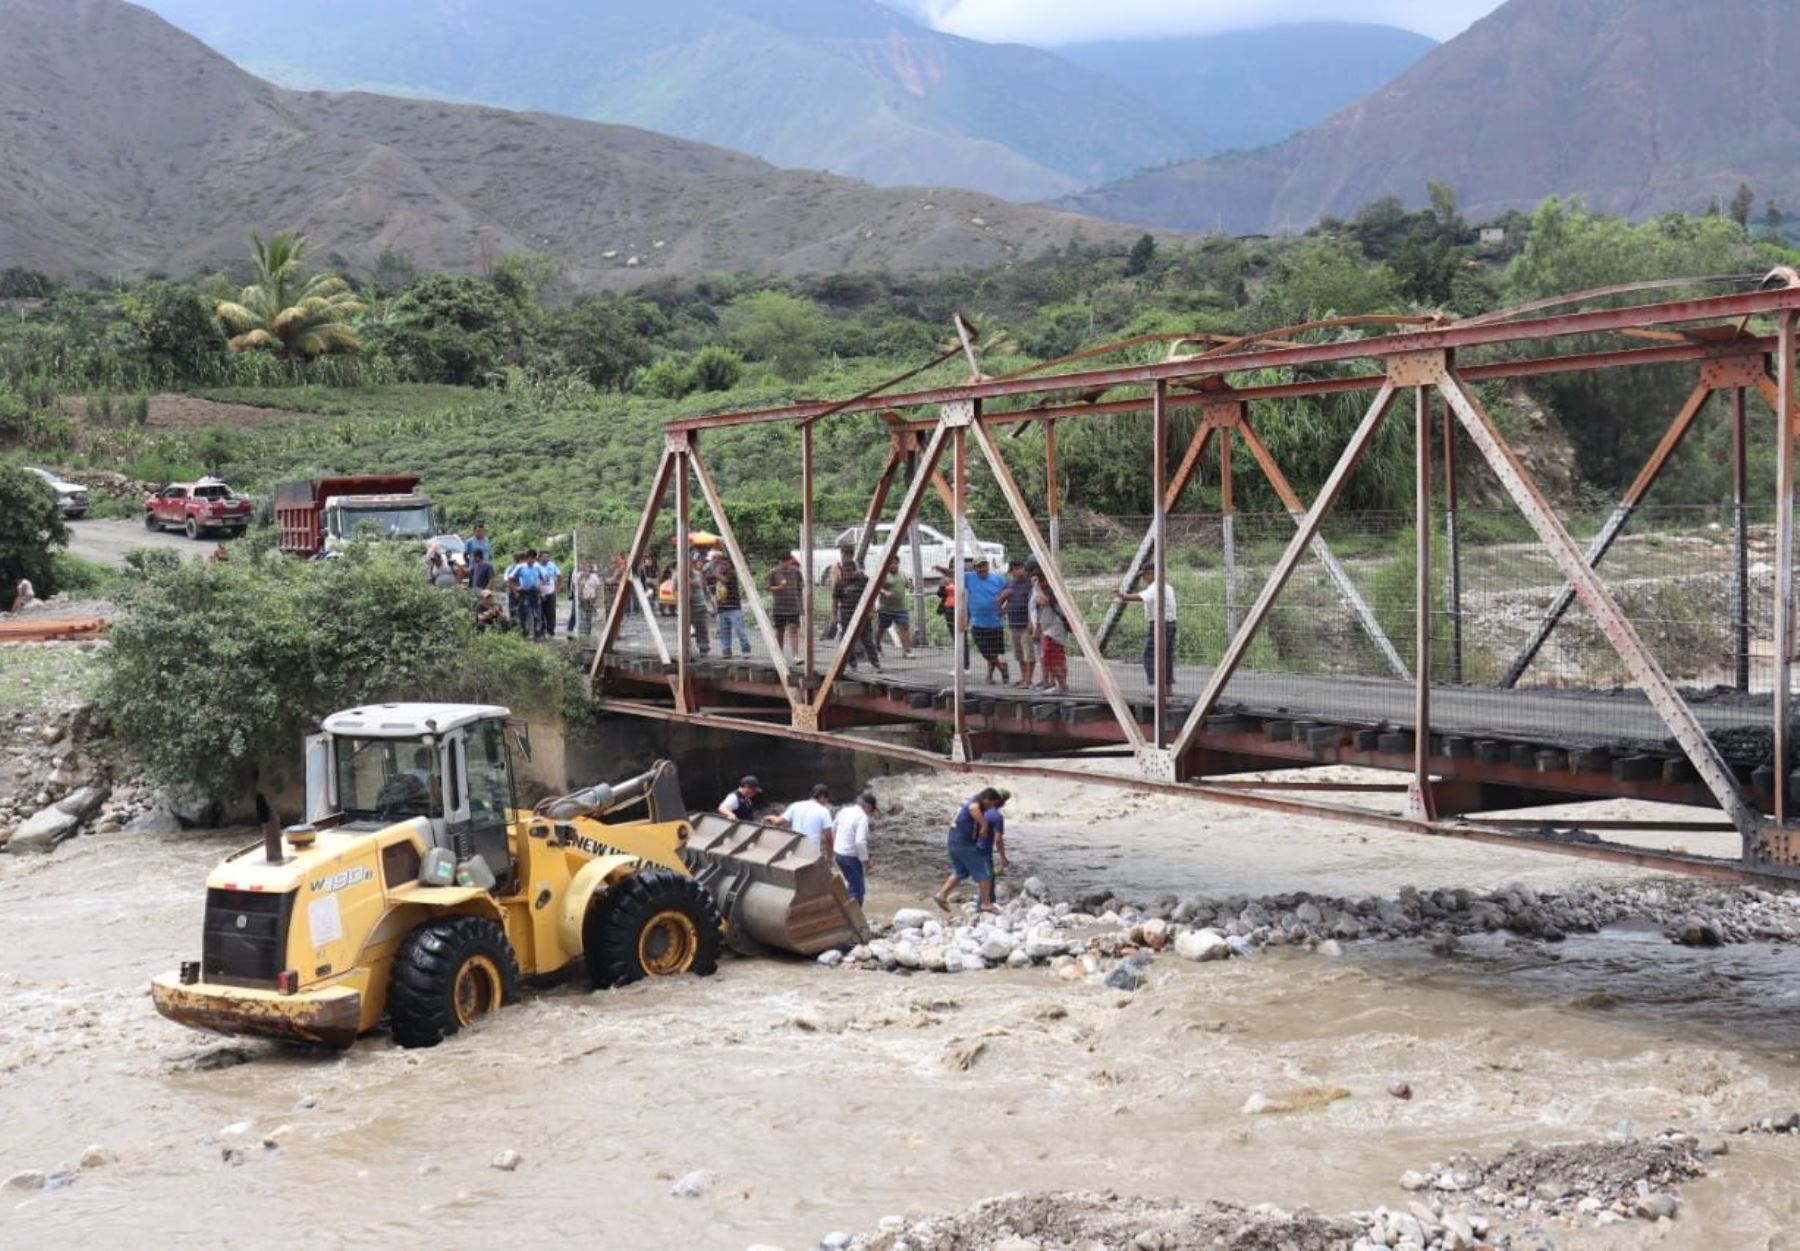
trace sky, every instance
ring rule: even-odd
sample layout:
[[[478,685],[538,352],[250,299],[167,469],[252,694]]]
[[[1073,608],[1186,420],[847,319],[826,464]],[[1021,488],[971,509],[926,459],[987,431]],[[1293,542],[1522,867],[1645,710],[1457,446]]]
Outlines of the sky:
[[[1503,0],[1108,0],[1100,5],[1091,0],[913,0],[913,7],[927,10],[938,28],[971,38],[1048,46],[1081,40],[1207,33],[1288,22],[1326,20],[1381,23],[1411,29],[1440,40],[1448,39],[1500,5]]]

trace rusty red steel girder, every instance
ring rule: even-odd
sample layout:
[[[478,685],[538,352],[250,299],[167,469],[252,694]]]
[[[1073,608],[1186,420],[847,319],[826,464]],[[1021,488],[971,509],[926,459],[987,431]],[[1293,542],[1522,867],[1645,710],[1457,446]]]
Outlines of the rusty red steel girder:
[[[664,497],[674,488],[678,550],[690,530],[688,474],[696,474],[741,580],[750,569],[696,445],[705,430],[780,422],[800,429],[807,589],[804,652],[797,675],[777,661],[788,709],[697,707],[685,577],[678,580],[680,654],[672,662],[658,639],[673,702],[622,698],[603,689],[628,588],[613,603],[590,674],[605,707],[621,712],[871,750],[938,766],[1110,782],[1293,813],[1541,847],[1573,854],[1753,880],[1800,882],[1800,830],[1787,825],[1789,672],[1796,631],[1793,576],[1796,407],[1793,375],[1800,282],[1779,272],[1753,290],[1616,307],[1576,309],[1575,304],[1651,289],[1643,283],[1559,298],[1462,322],[1431,317],[1334,319],[1238,339],[1194,338],[1204,350],[1155,363],[1048,371],[1167,336],[1134,340],[994,379],[982,374],[976,332],[959,316],[956,343],[927,365],[846,400],[687,418],[668,423],[668,445],[631,553],[642,555]],[[895,719],[864,701],[834,704],[849,650],[872,612],[878,584],[899,558],[896,540],[848,615],[846,632],[821,676],[814,664],[812,617],[813,426],[820,420],[876,414],[893,445],[867,510],[864,544],[903,468],[908,479],[893,535],[907,531],[929,486],[946,496],[956,539],[954,569],[962,573],[968,454],[985,463],[1057,598],[1070,602],[1057,562],[1058,474],[1054,460],[1054,422],[1147,411],[1161,434],[1151,467],[1157,510],[1138,561],[1166,578],[1166,519],[1215,424],[1224,440],[1235,430],[1257,450],[1253,413],[1263,401],[1377,390],[1377,395],[1312,503],[1283,494],[1297,532],[1248,611],[1228,607],[1228,640],[1199,698],[1174,734],[1165,723],[1166,694],[1153,682],[1148,726],[1114,683],[1098,642],[1075,615],[1069,633],[1087,658],[1114,722],[1100,738],[1121,743],[1138,768],[1130,777],[973,759],[993,730],[975,732],[960,667],[952,663],[949,756],[826,729],[864,715]],[[1511,823],[1439,819],[1437,798],[1460,786],[1433,757],[1429,625],[1434,398],[1443,400],[1447,536],[1456,569],[1454,426],[1459,426],[1565,575],[1567,584],[1510,677],[1515,678],[1570,603],[1579,600],[1591,613],[1705,789],[1743,839],[1738,862],[1541,835]],[[1208,731],[1207,720],[1300,560],[1320,542],[1319,529],[1395,403],[1413,391],[1412,440],[1417,447],[1415,616],[1414,699],[1406,815],[1270,796],[1254,782],[1206,782],[1186,775],[1213,743],[1219,761],[1244,759],[1228,731]],[[1743,457],[1743,396],[1753,389],[1778,415],[1777,575],[1772,822],[1744,791],[1698,720],[1636,633],[1594,567],[1713,393],[1733,395],[1736,460]],[[1600,541],[1581,551],[1469,388],[1480,381],[1684,363],[1698,366],[1694,388]],[[1045,422],[1050,537],[1046,540],[989,427]],[[1166,457],[1168,414],[1197,407],[1208,411],[1171,482]],[[967,382],[896,394],[890,389],[961,353],[970,365]],[[1370,326],[1403,326],[1393,332],[1308,343],[1296,336]],[[1657,340],[1652,346],[1595,346],[1607,334]],[[1460,601],[1452,604],[1452,664],[1460,667]],[[1744,545],[1742,469],[1736,473],[1737,539]],[[954,488],[944,486],[935,462],[951,456]],[[1776,334],[1749,330],[1756,318],[1774,319]],[[952,646],[968,643],[966,622],[956,622]],[[1739,582],[1737,636],[1747,615]],[[1450,811],[1470,811],[1466,799],[1446,798]],[[773,632],[753,603],[766,644]],[[1585,782],[1568,788],[1572,797],[1594,792]],[[1354,372],[1358,362],[1374,362],[1380,372]],[[1628,828],[1630,822],[1604,821],[1593,828]],[[1264,473],[1284,482],[1270,457]],[[786,712],[790,725],[761,720]],[[1494,359],[1460,359],[1486,349]],[[935,419],[906,415],[933,407]]]

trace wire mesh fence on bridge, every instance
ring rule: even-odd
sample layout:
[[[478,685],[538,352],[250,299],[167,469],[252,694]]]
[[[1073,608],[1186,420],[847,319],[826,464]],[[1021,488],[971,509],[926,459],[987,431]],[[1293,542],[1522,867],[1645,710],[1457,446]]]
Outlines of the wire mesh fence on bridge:
[[[1411,670],[1417,655],[1415,535],[1410,512],[1344,512],[1328,517],[1317,544],[1296,567],[1220,697],[1220,706],[1307,712],[1354,721],[1411,721]],[[1745,519],[1746,611],[1740,630],[1735,523],[1730,506],[1647,506],[1635,511],[1597,568],[1663,671],[1685,689],[1711,730],[1766,732],[1772,669],[1773,511],[1755,508]],[[1441,508],[1433,524],[1430,621],[1432,687],[1473,694],[1501,686],[1565,585],[1551,556],[1514,510],[1485,507],[1459,510],[1453,549]],[[1181,512],[1168,516],[1167,570],[1178,606],[1171,698],[1178,716],[1198,698],[1296,532],[1287,513]],[[1611,698],[1488,700],[1452,714],[1479,719],[1474,729],[1550,742],[1656,741],[1667,737],[1609,641],[1575,600],[1516,679],[1520,691],[1590,693]],[[1140,604],[1116,604],[1122,578],[1144,546],[1150,518],[1077,516],[1036,521],[1074,601],[1067,605],[1098,639],[1111,614],[1103,652],[1130,698],[1147,699],[1146,614]],[[909,559],[901,562],[915,652],[906,676],[950,680],[950,616],[939,611],[939,575],[924,558],[923,585],[913,586]],[[668,647],[673,648],[673,521],[665,515],[650,544],[655,586],[647,585]],[[980,517],[967,523],[971,543],[1000,545],[1008,564],[1031,553],[1024,531],[1012,517]],[[862,516],[824,508],[814,525],[815,568],[835,562],[839,539],[853,541]],[[582,529],[580,554],[603,572],[630,547],[634,526]],[[799,541],[796,534],[746,542],[744,552],[765,602],[770,570]],[[834,611],[824,582],[814,582],[815,662],[823,670],[835,645]],[[1069,640],[1071,689],[1090,698],[1099,695],[1089,659]],[[1585,548],[1603,528],[1608,511],[1565,514],[1563,523]],[[639,652],[653,646],[635,609],[617,646]],[[702,595],[694,610],[714,654],[717,624]],[[971,658],[971,690],[987,685],[980,653]],[[947,524],[938,521],[920,535],[927,554]],[[899,664],[896,632],[885,639],[884,660]],[[694,509],[696,531],[712,520],[702,504]],[[1008,648],[1008,681],[1022,678]],[[765,651],[752,623],[753,654]]]

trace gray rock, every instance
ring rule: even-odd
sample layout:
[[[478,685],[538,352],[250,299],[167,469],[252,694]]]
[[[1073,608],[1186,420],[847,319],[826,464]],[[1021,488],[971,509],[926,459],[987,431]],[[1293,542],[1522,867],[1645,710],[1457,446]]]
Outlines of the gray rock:
[[[15,1191],[34,1191],[43,1189],[47,1180],[44,1170],[29,1169],[16,1172],[0,1183],[0,1189]]]
[[[1415,1170],[1407,1170],[1400,1175],[1399,1184],[1402,1189],[1415,1192],[1427,1189],[1430,1184],[1430,1177]]]
[[[722,1176],[715,1171],[700,1169],[684,1175],[672,1184],[670,1194],[675,1197],[688,1198],[698,1198],[714,1190],[723,1180]]]
[[[845,957],[843,951],[832,949],[821,953],[817,959],[818,964],[828,967],[835,967],[843,963]]]
[[[7,844],[8,851],[48,851],[58,843],[74,834],[80,822],[80,818],[57,807],[51,806],[40,811],[15,829]]]
[[[1143,969],[1122,962],[1106,975],[1103,983],[1109,988],[1126,991],[1135,991],[1142,988],[1146,980]]]
[[[490,1163],[490,1167],[497,1170],[511,1172],[516,1170],[522,1162],[523,1158],[522,1154],[514,1149],[509,1148],[501,1151],[494,1156]]]
[[[850,1246],[853,1240],[853,1236],[847,1232],[835,1231],[822,1236],[818,1244],[821,1251],[842,1251]]]
[[[1032,876],[1025,879],[1021,889],[1024,896],[1033,899],[1040,900],[1044,898],[1047,892],[1046,887],[1040,877]]]
[[[1637,1198],[1634,1208],[1635,1215],[1645,1220],[1672,1219],[1676,1216],[1679,1205],[1677,1198],[1669,1193],[1657,1192]]]
[[[1295,911],[1296,918],[1301,922],[1308,925],[1320,925],[1323,920],[1323,915],[1318,906],[1310,901],[1301,904]]]
[[[80,788],[67,795],[55,805],[60,810],[76,817],[80,820],[86,820],[98,812],[110,792],[110,788],[100,785],[88,785]]]
[[[934,914],[923,909],[907,908],[895,912],[890,925],[895,929],[922,928],[938,919]]]
[[[168,808],[158,805],[146,810],[130,820],[122,827],[125,834],[149,835],[165,835],[177,833],[183,828],[177,816]]]

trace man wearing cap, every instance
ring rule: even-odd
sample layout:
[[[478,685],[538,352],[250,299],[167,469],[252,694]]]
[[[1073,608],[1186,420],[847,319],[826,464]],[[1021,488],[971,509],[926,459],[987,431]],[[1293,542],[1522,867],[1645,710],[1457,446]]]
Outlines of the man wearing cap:
[[[726,796],[719,805],[717,811],[728,818],[747,821],[754,820],[754,810],[762,789],[757,778],[747,774],[741,780],[737,788]]]
[[[822,783],[813,785],[808,799],[792,803],[776,821],[771,822],[785,827],[822,846],[825,838],[833,826],[833,816],[830,806],[829,788]]]
[[[869,864],[868,839],[871,814],[878,810],[877,800],[871,792],[863,791],[855,802],[844,806],[837,815],[829,840],[830,850],[852,898],[860,905],[864,902],[866,889],[866,874]]]
[[[992,571],[990,559],[984,554],[975,558],[973,569],[965,571],[961,599],[962,616],[975,646],[987,663],[986,681],[1010,681],[1010,669],[1004,657],[1005,625],[1000,606],[1000,595],[1008,584],[1005,576]],[[954,576],[953,567],[940,565],[935,568],[948,579]]]

